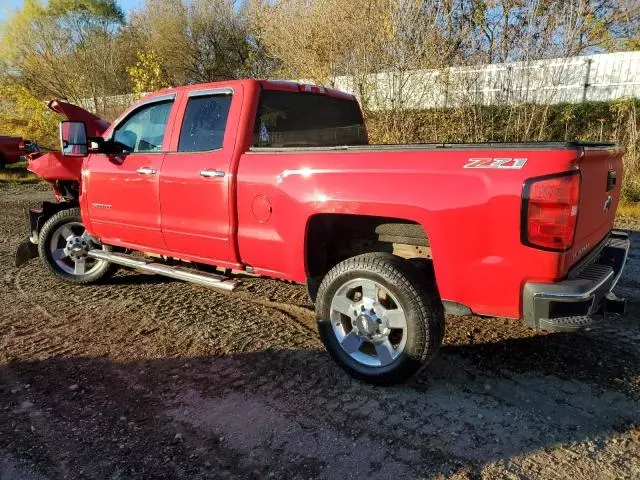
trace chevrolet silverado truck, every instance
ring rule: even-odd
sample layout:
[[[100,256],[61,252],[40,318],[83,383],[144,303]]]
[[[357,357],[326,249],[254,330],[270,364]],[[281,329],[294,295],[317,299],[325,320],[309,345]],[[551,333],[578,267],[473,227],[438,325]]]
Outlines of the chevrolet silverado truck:
[[[150,94],[128,109],[112,124],[65,102],[55,101],[49,106],[69,119],[61,123],[61,150],[35,158],[27,168],[51,183],[57,199],[29,212],[29,237],[17,250],[16,265],[38,256],[59,279],[76,284],[94,283],[124,266],[231,292],[237,284],[233,270],[306,284],[315,305],[319,334],[330,355],[351,375],[371,383],[390,384],[405,381],[438,353],[444,334],[445,314],[518,318],[535,329],[574,330],[607,318],[606,313],[623,313],[624,301],[611,293],[623,270],[630,244],[627,234],[612,230],[621,187],[623,150],[612,144],[571,142],[555,143],[370,145],[361,111],[354,96],[327,88],[284,81],[241,80],[174,88]]]

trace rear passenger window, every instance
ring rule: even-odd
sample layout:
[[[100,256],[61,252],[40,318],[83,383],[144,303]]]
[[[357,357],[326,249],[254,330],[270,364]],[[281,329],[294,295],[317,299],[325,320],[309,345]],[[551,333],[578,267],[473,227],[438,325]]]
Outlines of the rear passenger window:
[[[178,152],[200,152],[218,149],[222,147],[223,141],[232,95],[214,95],[212,96],[201,96],[190,98],[188,101],[180,135]]]

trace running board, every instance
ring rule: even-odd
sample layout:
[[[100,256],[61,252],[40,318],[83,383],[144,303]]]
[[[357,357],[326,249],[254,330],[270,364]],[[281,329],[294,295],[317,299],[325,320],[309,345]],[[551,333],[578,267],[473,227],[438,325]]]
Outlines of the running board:
[[[88,251],[88,256],[97,259],[135,269],[197,284],[203,286],[228,291],[233,291],[237,285],[238,282],[223,276],[204,272],[194,271],[190,269],[178,266],[171,266],[155,262],[152,260],[141,257],[119,253],[105,251],[96,249]]]

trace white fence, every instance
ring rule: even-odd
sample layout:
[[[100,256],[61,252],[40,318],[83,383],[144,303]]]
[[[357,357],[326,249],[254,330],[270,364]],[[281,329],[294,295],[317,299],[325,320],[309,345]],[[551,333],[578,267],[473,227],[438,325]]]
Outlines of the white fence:
[[[386,72],[368,75],[363,79],[365,89],[360,89],[351,76],[336,77],[333,83],[336,88],[358,95],[361,90],[368,92],[366,98],[360,98],[367,108],[378,110],[397,107],[406,108],[421,108],[450,107],[473,104],[494,105],[529,102],[538,104],[577,103],[588,101],[609,101],[624,97],[640,98],[640,51],[636,51],[524,62],[518,62],[468,67],[456,67],[439,70],[418,70],[402,72]],[[121,112],[138,98],[131,94],[81,100],[78,104],[91,111],[108,111]]]
[[[117,95],[102,97],[81,99],[74,103],[77,105],[91,112],[96,113],[108,112],[112,114],[118,114],[134,103],[141,95],[127,94],[122,95]]]
[[[370,92],[362,100],[370,109],[450,107],[467,104],[495,105],[528,102],[541,104],[576,103],[587,101],[608,101],[623,97],[640,98],[640,51],[636,51],[525,62],[518,62],[471,67],[456,67],[439,70],[420,70],[401,72],[387,72],[368,75],[363,80],[364,88],[358,88],[352,77],[336,77],[333,82],[336,88],[356,94],[360,91]]]

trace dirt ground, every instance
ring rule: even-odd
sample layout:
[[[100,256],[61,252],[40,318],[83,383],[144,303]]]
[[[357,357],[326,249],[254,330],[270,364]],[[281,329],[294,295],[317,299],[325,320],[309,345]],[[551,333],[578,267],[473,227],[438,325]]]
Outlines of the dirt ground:
[[[326,355],[316,333],[313,309],[302,286],[246,276],[237,292],[229,294],[125,270],[101,286],[70,286],[54,279],[36,259],[20,270],[12,267],[15,248],[25,234],[24,208],[51,196],[44,186],[0,186],[0,479],[97,478],[283,478],[292,479],[399,478],[519,478],[598,479],[639,478],[640,469],[640,233],[633,233],[634,250],[617,292],[632,302],[626,319],[611,319],[605,327],[572,334],[543,334],[526,329],[519,321],[472,317],[447,319],[447,332],[442,354],[426,371],[408,385],[380,389],[349,379]]]

